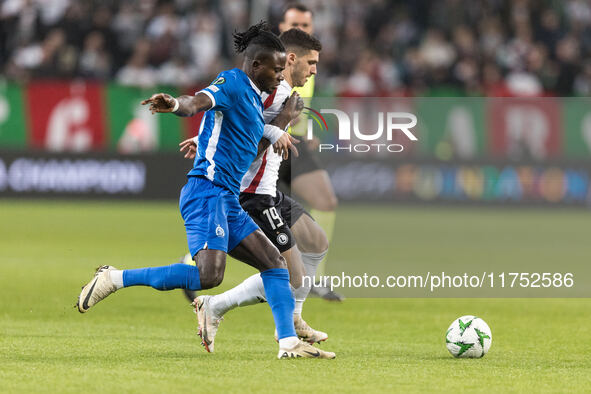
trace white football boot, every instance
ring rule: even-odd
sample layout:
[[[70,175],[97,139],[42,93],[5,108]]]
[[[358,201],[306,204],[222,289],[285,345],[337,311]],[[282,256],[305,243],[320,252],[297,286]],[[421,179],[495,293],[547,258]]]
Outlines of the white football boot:
[[[219,327],[220,322],[224,319],[214,315],[209,305],[209,300],[212,296],[204,295],[196,298],[193,303],[198,320],[198,333],[201,339],[201,343],[205,348],[207,352],[214,353],[214,344],[215,336]]]
[[[290,349],[280,347],[278,354],[278,359],[293,358],[309,358],[328,359],[332,359],[336,358],[335,353],[322,350],[315,347],[307,343],[300,340],[297,345]]]
[[[91,281],[84,286],[83,286],[77,302],[77,306],[80,313],[85,313],[93,306],[117,290],[110,277],[109,271],[117,269],[114,267],[106,265],[98,267]]]
[[[321,342],[327,340],[328,334],[324,332],[316,330],[310,327],[304,319],[299,315],[294,315],[294,326],[297,334],[300,339],[311,344]]]
[[[294,326],[297,336],[302,340],[311,344],[318,343],[328,340],[328,334],[324,332],[316,330],[310,327],[304,319],[299,315],[294,315]],[[275,340],[278,341],[277,331],[275,329]]]

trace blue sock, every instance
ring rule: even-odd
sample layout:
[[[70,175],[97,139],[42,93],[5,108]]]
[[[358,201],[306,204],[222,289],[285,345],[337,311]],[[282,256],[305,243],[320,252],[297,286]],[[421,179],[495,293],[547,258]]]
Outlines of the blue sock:
[[[268,304],[271,308],[278,334],[278,339],[294,336],[296,336],[294,325],[293,316],[295,305],[295,301],[290,288],[289,279],[289,274],[287,269],[279,268],[275,268],[261,272],[261,278],[262,278]]]
[[[124,287],[141,285],[146,286],[150,286],[158,290],[169,290],[179,288],[194,290],[200,290],[201,288],[199,271],[197,267],[181,263],[166,266],[124,270],[123,273],[123,283]]]

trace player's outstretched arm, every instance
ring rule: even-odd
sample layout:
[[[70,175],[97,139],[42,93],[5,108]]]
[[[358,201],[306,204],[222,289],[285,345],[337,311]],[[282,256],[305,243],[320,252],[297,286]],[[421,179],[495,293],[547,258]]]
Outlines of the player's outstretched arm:
[[[144,105],[150,104],[149,109],[152,114],[157,113],[173,113],[179,116],[192,116],[202,111],[209,110],[212,106],[212,101],[206,94],[200,93],[194,96],[183,95],[175,98],[168,94],[164,93],[158,93],[153,95],[148,99],[142,101],[141,104]]]

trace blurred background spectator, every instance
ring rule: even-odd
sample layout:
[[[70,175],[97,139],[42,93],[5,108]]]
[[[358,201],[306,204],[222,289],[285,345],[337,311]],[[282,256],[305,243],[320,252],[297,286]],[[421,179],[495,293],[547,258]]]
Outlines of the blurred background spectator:
[[[324,46],[317,82],[319,91],[327,90],[340,94],[362,96],[439,94],[493,95],[498,96],[521,95],[589,95],[591,91],[591,2],[584,0],[402,0],[305,0],[301,2],[314,11],[316,32]],[[268,20],[276,27],[287,1],[245,0],[75,0],[4,0],[0,6],[0,69],[5,79],[23,82],[33,78],[83,78],[101,80],[114,80],[127,85],[151,86],[165,84],[188,86],[208,82],[221,70],[237,65],[232,51],[231,32],[245,28],[260,16],[260,12],[248,11],[266,9]]]

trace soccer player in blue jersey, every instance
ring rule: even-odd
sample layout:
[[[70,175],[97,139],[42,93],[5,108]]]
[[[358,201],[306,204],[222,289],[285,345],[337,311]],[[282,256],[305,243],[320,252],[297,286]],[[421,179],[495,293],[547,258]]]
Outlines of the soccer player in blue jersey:
[[[291,137],[282,130],[302,111],[297,93],[292,95],[276,118],[266,126],[262,114],[261,93],[271,93],[282,81],[286,58],[285,49],[277,37],[269,31],[265,23],[260,23],[241,33],[234,33],[235,51],[245,54],[242,69],[234,69],[220,73],[211,85],[192,96],[181,96],[177,98],[159,92],[141,103],[150,105],[152,113],[174,113],[180,116],[191,116],[202,111],[206,111],[200,127],[197,151],[193,168],[188,174],[188,181],[181,191],[180,208],[185,224],[189,249],[197,265],[175,264],[167,266],[124,270],[118,270],[111,266],[100,266],[93,278],[82,289],[77,304],[79,311],[83,313],[110,294],[121,288],[140,285],[162,290],[180,288],[194,290],[206,289],[218,286],[223,278],[227,254],[256,268],[261,272],[268,303],[271,308],[279,338],[279,358],[334,358],[334,353],[324,352],[298,339],[294,329],[294,299],[289,286],[289,276],[284,259],[276,248],[241,207],[238,198],[241,179],[256,156],[259,142],[263,136],[270,140],[276,150],[287,156],[290,149],[294,149]]]
[[[328,334],[311,328],[302,317],[302,308],[310,289],[310,284],[301,279],[303,275],[314,277],[319,263],[328,251],[328,240],[323,230],[296,200],[276,189],[282,157],[274,152],[267,139],[263,139],[259,145],[259,150],[266,148],[252,164],[242,180],[239,200],[241,205],[278,249],[286,260],[295,299],[294,319],[296,334],[303,340],[310,343],[322,342],[328,338]],[[274,93],[263,95],[265,121],[272,121],[282,109],[285,102],[290,96],[294,87],[302,87],[308,79],[315,75],[322,45],[319,40],[299,29],[291,29],[282,33],[279,37],[286,49],[287,59],[286,67],[283,73],[284,79]],[[218,295],[201,295],[194,300],[199,324],[199,331],[204,345],[208,351],[213,352],[216,334],[223,316],[233,308],[257,304],[267,299],[261,277],[258,272],[230,290]],[[181,142],[181,150],[186,152],[185,157],[195,158],[198,141],[198,136]]]

